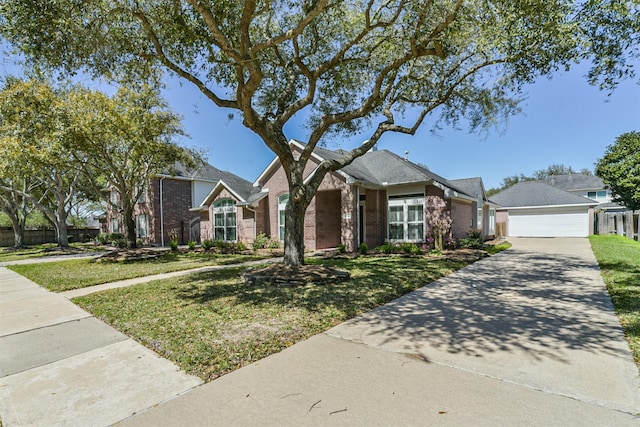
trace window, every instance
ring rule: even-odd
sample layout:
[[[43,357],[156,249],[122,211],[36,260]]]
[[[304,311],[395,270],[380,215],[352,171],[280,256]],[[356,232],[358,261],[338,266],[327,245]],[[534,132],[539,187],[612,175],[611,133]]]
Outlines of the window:
[[[110,192],[110,200],[112,204],[117,205],[118,203],[119,198],[118,197],[118,192],[114,189],[113,188]]]
[[[389,200],[389,217],[388,222],[389,228],[388,232],[389,240],[394,241],[424,241],[425,220],[424,211],[424,197],[411,197],[409,198],[394,198]]]
[[[237,219],[236,202],[231,199],[222,199],[214,203],[214,236],[215,240],[232,241],[237,241]]]
[[[149,237],[149,233],[150,229],[149,224],[149,215],[145,214],[136,216],[136,225],[137,237],[142,238]]]
[[[289,194],[284,194],[278,197],[278,213],[279,223],[278,221],[279,227],[279,239],[284,242],[285,224],[285,213],[286,205],[289,199]]]
[[[140,203],[145,203],[149,200],[148,193],[148,188],[145,187],[139,192],[139,196],[137,202]]]
[[[114,218],[111,221],[111,232],[114,233],[119,233],[120,231],[119,223],[118,219]]]
[[[606,190],[601,190],[597,191],[588,191],[587,194],[587,198],[589,198],[595,200],[606,200],[607,198],[607,194]]]

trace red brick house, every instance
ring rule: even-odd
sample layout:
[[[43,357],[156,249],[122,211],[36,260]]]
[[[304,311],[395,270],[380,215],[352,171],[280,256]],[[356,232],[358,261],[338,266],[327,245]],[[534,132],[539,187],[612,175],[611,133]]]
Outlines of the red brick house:
[[[169,234],[173,231],[177,232],[179,244],[185,244],[191,241],[200,241],[200,216],[190,210],[195,206],[199,206],[214,186],[223,179],[237,186],[243,182],[251,187],[251,183],[229,172],[220,170],[209,164],[205,164],[197,170],[191,171],[178,167],[177,173],[173,175],[166,173],[155,175],[150,181],[147,190],[135,206],[136,226],[136,235],[146,244],[167,246],[170,240]],[[121,215],[111,203],[107,203],[106,224],[109,233],[123,233],[123,221]],[[107,197],[117,204],[119,200],[119,194],[115,191],[109,189]]]
[[[367,153],[339,171],[326,175],[305,215],[305,246],[307,250],[334,248],[343,243],[349,251],[355,251],[361,242],[373,247],[388,242],[408,242],[423,243],[428,235],[425,206],[427,196],[437,196],[445,200],[453,218],[452,235],[456,238],[464,237],[471,229],[476,228],[484,211],[488,218],[490,209],[480,178],[458,185],[387,150],[380,150]],[[275,239],[284,240],[284,208],[288,199],[288,187],[286,177],[279,160],[275,158],[250,187],[242,184],[220,181],[195,211],[200,211],[201,238],[252,242],[258,233],[264,233]],[[307,176],[324,160],[340,157],[340,152],[319,148],[314,152],[305,172]],[[291,145],[294,150],[302,150],[305,145],[292,139]],[[492,231],[488,220],[485,235]]]

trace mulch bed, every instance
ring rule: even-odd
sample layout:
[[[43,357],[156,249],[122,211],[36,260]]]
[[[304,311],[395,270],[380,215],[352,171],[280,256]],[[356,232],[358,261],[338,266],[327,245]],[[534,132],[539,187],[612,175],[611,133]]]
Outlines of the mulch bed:
[[[245,284],[258,285],[293,286],[302,286],[308,284],[322,284],[345,280],[351,277],[349,272],[321,265],[313,265],[291,266],[280,263],[275,263],[266,267],[251,269],[244,272],[242,276]]]
[[[139,260],[156,259],[164,254],[161,251],[140,248],[136,249],[126,249],[112,250],[96,258],[94,262],[123,262]]]

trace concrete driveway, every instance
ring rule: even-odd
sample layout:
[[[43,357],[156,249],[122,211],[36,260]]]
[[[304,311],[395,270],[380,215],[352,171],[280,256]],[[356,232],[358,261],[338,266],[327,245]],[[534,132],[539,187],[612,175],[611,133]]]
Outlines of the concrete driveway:
[[[587,239],[514,239],[510,250],[481,261],[395,301],[290,348],[126,420],[123,425],[346,425],[599,425],[640,425],[637,415],[640,410],[640,384],[637,369],[612,306]]]

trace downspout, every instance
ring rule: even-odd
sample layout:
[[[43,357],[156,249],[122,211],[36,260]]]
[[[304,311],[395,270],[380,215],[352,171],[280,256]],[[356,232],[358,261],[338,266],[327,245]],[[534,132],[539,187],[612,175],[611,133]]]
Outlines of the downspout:
[[[164,177],[165,176],[161,177],[159,182],[160,202],[160,221],[161,241],[161,246],[164,247],[164,226],[163,205],[163,180],[166,178]]]

